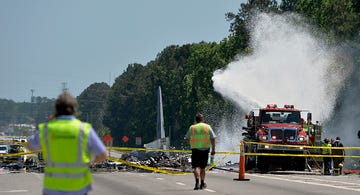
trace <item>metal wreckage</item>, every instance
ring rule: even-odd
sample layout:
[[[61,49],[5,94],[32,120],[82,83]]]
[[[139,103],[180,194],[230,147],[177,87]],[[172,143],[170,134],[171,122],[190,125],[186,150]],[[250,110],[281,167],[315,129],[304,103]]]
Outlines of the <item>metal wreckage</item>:
[[[131,166],[131,164],[147,167],[169,169],[177,171],[187,171],[191,170],[190,154],[184,153],[171,153],[157,152],[135,151],[130,151],[132,152],[122,153],[118,159],[118,160],[126,163],[116,162],[118,161],[107,160],[101,163],[91,163],[89,166],[93,172],[110,171],[142,171],[147,170]],[[26,155],[22,155],[18,156],[17,153],[8,153],[0,157],[0,173],[28,172],[36,172],[40,173],[44,172],[44,170],[46,163],[42,157],[41,153]]]

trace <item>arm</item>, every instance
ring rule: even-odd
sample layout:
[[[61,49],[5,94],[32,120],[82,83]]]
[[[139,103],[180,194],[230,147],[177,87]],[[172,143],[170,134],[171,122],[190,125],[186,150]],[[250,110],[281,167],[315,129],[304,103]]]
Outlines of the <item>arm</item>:
[[[216,135],[210,125],[209,124],[210,136],[210,140],[212,148],[211,149],[211,155],[214,155],[215,153],[215,148],[216,144],[215,141]]]
[[[27,147],[30,151],[34,151],[42,149],[41,148],[40,140],[39,135],[39,131],[36,132],[36,133],[28,138]]]
[[[28,141],[27,146],[27,147],[30,151],[34,151],[34,150],[29,143]]]
[[[212,146],[211,151],[211,155],[214,155],[215,153],[215,138],[211,138],[210,141]]]
[[[107,153],[105,152],[101,154],[96,156],[94,162],[96,163],[101,162],[105,160],[107,156]]]
[[[186,134],[184,138],[188,144],[189,142],[190,144],[190,129],[189,129]]]
[[[95,155],[94,163],[95,162],[100,162],[106,159],[107,155],[107,151],[105,146],[101,139],[99,137],[96,133],[93,128],[91,128],[89,136],[88,147],[91,153],[91,154]]]

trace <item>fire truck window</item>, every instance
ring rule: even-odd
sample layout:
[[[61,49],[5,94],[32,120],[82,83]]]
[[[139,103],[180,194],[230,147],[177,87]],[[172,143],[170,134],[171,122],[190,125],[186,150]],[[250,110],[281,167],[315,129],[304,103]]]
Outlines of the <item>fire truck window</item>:
[[[267,114],[263,115],[263,117],[262,122],[265,123],[269,123],[270,119],[271,119],[269,114]]]
[[[286,122],[289,123],[297,123],[297,119],[296,115],[292,114],[289,114],[287,117],[287,118]]]

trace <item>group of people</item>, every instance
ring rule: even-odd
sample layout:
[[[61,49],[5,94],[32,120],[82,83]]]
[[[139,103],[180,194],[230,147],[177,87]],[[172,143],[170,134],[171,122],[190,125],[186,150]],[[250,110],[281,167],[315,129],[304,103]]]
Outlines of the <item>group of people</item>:
[[[332,137],[331,139],[327,138],[324,139],[324,142],[321,149],[321,154],[324,155],[339,155],[336,157],[323,157],[324,173],[324,175],[331,175],[332,173],[335,175],[341,175],[344,162],[345,150],[340,148],[340,147],[344,147],[339,136],[334,139]],[[333,149],[332,148],[332,147],[337,147]]]
[[[29,138],[28,147],[31,150],[42,150],[41,156],[46,162],[43,185],[43,194],[46,195],[54,194],[59,195],[86,195],[92,188],[92,176],[88,165],[92,158],[94,162],[100,162],[106,159],[107,155],[106,148],[103,142],[89,123],[83,122],[75,117],[77,106],[76,98],[66,91],[62,92],[55,101],[55,113],[49,117],[49,121],[39,124],[39,131]],[[211,154],[215,155],[215,134],[210,125],[206,124],[203,115],[199,113],[195,117],[196,124],[190,126],[185,138],[189,143],[192,150],[192,166],[194,170],[195,184],[194,190],[206,189],[205,176],[205,168],[207,165],[211,146]]]

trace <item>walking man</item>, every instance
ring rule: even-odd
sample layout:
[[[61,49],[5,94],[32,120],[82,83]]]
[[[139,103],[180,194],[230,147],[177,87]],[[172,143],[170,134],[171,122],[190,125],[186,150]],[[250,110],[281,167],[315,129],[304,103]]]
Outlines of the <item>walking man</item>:
[[[194,190],[205,189],[207,186],[205,182],[205,168],[207,164],[209,156],[210,148],[211,144],[211,155],[215,155],[215,140],[216,136],[211,127],[211,126],[205,123],[204,116],[199,113],[195,115],[196,124],[190,126],[189,130],[185,136],[185,139],[189,142],[192,152],[191,158],[192,162],[192,168],[194,169],[195,185]],[[200,178],[200,183],[198,182]]]
[[[90,154],[95,156],[95,162],[102,162],[106,157],[106,149],[103,143],[89,123],[83,122],[75,118],[75,114],[77,103],[76,99],[67,92],[63,92],[55,101],[55,107],[56,111],[49,121],[39,125],[39,132],[30,137],[28,144],[29,150],[42,150],[44,159],[46,163],[44,178],[44,182],[43,195],[50,195],[52,194],[81,195],[87,194],[91,189],[92,177],[89,168],[90,158]]]

